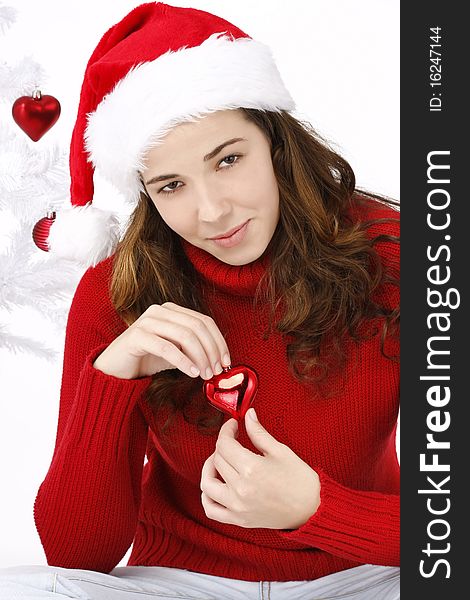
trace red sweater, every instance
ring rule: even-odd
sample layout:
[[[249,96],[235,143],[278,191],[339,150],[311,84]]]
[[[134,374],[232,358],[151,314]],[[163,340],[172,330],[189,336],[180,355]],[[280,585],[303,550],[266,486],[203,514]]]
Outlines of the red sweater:
[[[276,439],[285,444],[320,474],[320,509],[303,525],[294,531],[244,528],[208,519],[202,506],[199,486],[203,462],[214,452],[216,436],[202,435],[179,414],[171,429],[174,445],[158,439],[154,415],[140,397],[152,379],[123,380],[104,374],[91,366],[98,355],[126,326],[111,305],[108,292],[111,258],[86,271],[77,288],[69,314],[66,336],[57,438],[51,465],[37,495],[33,511],[36,525],[49,565],[110,572],[134,543],[128,565],[177,567],[214,575],[246,580],[286,581],[313,579],[362,564],[399,565],[399,467],[394,446],[399,400],[399,371],[397,363],[381,356],[378,336],[358,345],[346,338],[347,364],[343,371],[329,376],[328,396],[315,384],[300,384],[289,374],[285,355],[286,341],[275,332],[265,341],[259,321],[253,322],[253,293],[265,266],[265,257],[245,266],[230,266],[185,242],[185,252],[198,271],[213,313],[230,349],[233,364],[244,363],[258,371],[260,385],[255,403],[260,422]],[[377,246],[386,267],[397,277],[399,266],[398,244],[383,242]],[[376,294],[388,307],[398,304],[398,289],[387,284]],[[378,224],[369,232],[398,234],[397,224]],[[379,206],[369,217],[397,216],[397,212]],[[255,451],[242,425],[237,441]],[[390,339],[384,349],[395,354],[398,345]]]

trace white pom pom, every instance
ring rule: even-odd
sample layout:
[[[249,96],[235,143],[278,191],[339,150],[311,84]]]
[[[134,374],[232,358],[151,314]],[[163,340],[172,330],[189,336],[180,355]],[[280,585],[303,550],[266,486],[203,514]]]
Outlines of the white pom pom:
[[[55,256],[77,262],[87,267],[95,265],[109,256],[113,253],[119,240],[119,221],[113,213],[93,207],[91,202],[84,206],[75,206],[67,210],[58,211],[55,220],[50,229],[48,239],[49,251]]]

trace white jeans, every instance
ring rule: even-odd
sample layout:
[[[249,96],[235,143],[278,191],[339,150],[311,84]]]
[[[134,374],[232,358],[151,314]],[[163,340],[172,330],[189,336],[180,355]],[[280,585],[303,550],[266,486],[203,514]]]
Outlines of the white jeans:
[[[204,574],[182,569],[162,567],[118,567],[108,574],[85,570],[68,569],[46,566],[21,566],[0,569],[0,600],[62,600],[66,599],[83,600],[149,600],[153,598],[161,600],[317,600],[398,600],[400,596],[400,569],[396,567],[362,565],[310,581],[274,582],[259,581],[255,582],[232,579]]]

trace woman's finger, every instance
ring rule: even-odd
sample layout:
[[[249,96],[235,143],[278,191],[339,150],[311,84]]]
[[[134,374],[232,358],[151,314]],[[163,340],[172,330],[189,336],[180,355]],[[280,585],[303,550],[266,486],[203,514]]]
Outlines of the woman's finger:
[[[226,342],[219,328],[211,316],[204,315],[191,309],[186,308],[170,302],[166,302],[161,306],[177,314],[186,323],[193,323],[193,327],[197,326],[197,330],[203,333],[207,331],[210,337],[211,345],[210,349],[211,367],[214,373],[217,371],[221,372],[222,366],[230,366],[230,353]],[[217,363],[220,363],[220,368],[217,368]]]
[[[199,369],[201,373],[201,377],[207,379],[213,376],[211,358],[208,352],[207,347],[210,342],[208,340],[209,334],[202,335],[191,328],[173,320],[168,320],[160,318],[156,319],[149,316],[141,321],[139,327],[171,342],[187,355]]]
[[[205,462],[202,469],[200,487],[201,491],[205,493],[207,497],[211,502],[215,502],[220,505],[226,507],[228,502],[228,488],[226,484],[220,481],[217,477],[217,472],[214,463],[214,455],[211,455]]]
[[[245,470],[258,462],[259,456],[247,448],[240,444],[236,438],[234,432],[238,429],[233,429],[236,423],[235,419],[230,419],[221,426],[216,443],[216,454],[219,458],[222,467],[222,459],[233,471],[226,471],[227,475],[232,477],[233,482],[236,478],[235,473],[239,477]]]
[[[232,489],[236,484],[240,478],[240,474],[232,465],[228,463],[220,453],[216,451],[213,456],[213,463],[215,468],[222,478]]]
[[[141,356],[149,354],[162,358],[171,365],[191,377],[196,377],[200,375],[200,370],[194,362],[171,341],[146,330],[141,328],[138,332],[136,341],[133,342],[138,348],[136,355]]]

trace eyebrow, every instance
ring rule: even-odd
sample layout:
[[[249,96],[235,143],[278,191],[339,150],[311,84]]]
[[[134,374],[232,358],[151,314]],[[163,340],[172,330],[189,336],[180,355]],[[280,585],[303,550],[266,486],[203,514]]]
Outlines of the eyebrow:
[[[224,142],[219,145],[203,157],[203,161],[206,162],[212,159],[218,154],[227,146],[235,143],[241,141],[247,141],[246,138],[232,138]],[[149,181],[145,182],[145,185],[150,185],[157,182],[169,179],[180,177],[180,174],[166,174],[153,177]]]

